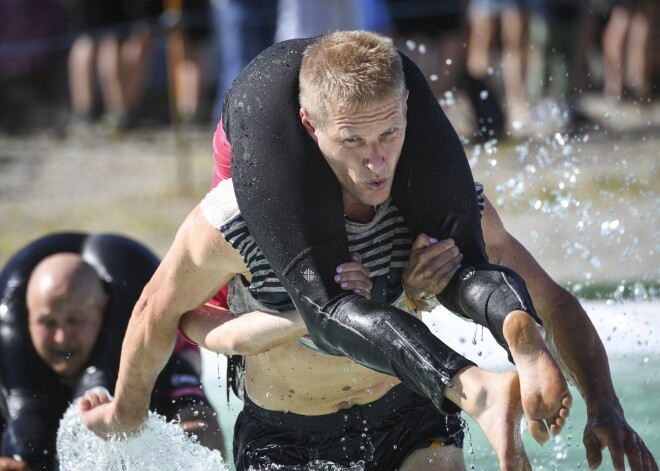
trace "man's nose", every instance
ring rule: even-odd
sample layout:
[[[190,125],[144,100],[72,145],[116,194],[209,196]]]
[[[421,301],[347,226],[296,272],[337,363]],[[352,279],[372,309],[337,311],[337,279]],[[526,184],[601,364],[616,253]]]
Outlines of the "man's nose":
[[[386,158],[383,146],[379,141],[369,146],[367,159],[365,163],[367,168],[375,173],[380,173],[386,162]]]
[[[63,344],[70,340],[72,334],[71,329],[64,327],[58,327],[54,333],[53,339],[55,343],[59,344]]]

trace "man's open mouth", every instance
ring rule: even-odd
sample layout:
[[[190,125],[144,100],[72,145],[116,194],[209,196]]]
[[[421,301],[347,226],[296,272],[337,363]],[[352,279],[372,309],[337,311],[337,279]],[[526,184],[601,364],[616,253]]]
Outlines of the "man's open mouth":
[[[380,180],[374,180],[367,183],[367,185],[371,191],[376,191],[380,190],[384,188],[387,182],[387,179],[384,179]]]

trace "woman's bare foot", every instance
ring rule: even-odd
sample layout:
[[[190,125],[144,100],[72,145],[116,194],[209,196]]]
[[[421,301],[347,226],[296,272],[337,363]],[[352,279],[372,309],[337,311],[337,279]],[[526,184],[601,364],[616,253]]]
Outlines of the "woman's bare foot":
[[[488,372],[477,367],[471,366],[463,370],[452,379],[453,388],[445,388],[445,396],[460,407],[475,420],[484,433],[499,460],[501,471],[531,471],[531,466],[525,451],[521,437],[520,422],[523,412],[520,397],[520,385],[517,372],[494,373]]]
[[[549,432],[555,435],[562,429],[569,414],[569,410],[572,404],[572,397],[569,391],[567,382],[557,363],[545,343],[540,328],[530,315],[522,311],[514,311],[505,318],[503,332],[519,374],[522,407],[528,422],[530,432],[536,441],[542,444],[549,439]]]

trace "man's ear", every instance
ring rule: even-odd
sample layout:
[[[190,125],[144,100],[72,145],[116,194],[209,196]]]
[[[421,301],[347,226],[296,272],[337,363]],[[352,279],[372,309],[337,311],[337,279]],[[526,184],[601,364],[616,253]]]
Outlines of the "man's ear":
[[[301,107],[299,113],[301,121],[308,133],[313,140],[318,143],[318,139],[315,133],[315,128],[313,125],[305,108]]]

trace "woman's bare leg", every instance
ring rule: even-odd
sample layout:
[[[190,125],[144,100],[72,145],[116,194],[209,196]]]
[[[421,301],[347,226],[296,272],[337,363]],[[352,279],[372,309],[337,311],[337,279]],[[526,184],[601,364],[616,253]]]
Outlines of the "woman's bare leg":
[[[548,427],[551,434],[556,435],[562,429],[569,414],[569,410],[572,404],[572,397],[569,391],[566,379],[543,339],[542,329],[530,315],[522,311],[514,311],[508,315],[504,322],[503,332],[520,378],[520,390],[522,407],[527,419],[531,434],[538,443],[543,443],[549,439]]]
[[[445,396],[472,417],[481,428],[499,460],[501,470],[514,471],[531,471],[531,466],[525,451],[521,437],[520,422],[523,412],[521,401],[519,380],[517,372],[494,373],[486,371],[474,366],[470,366],[460,371],[452,380],[453,387],[445,389]]]

